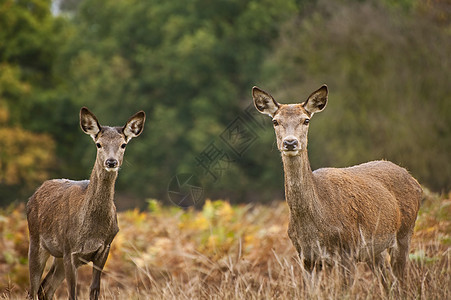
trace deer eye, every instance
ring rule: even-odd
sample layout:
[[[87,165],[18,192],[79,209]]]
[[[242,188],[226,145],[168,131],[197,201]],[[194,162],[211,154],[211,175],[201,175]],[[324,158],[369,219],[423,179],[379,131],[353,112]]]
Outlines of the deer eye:
[[[304,125],[308,125],[310,120],[311,119],[305,119],[304,121]]]
[[[124,142],[121,146],[122,149],[126,149],[125,148],[127,144],[125,143]]]
[[[274,125],[274,126],[278,126],[279,124],[277,120],[272,120],[272,121]]]
[[[96,143],[97,148],[101,148],[102,147],[100,143]]]

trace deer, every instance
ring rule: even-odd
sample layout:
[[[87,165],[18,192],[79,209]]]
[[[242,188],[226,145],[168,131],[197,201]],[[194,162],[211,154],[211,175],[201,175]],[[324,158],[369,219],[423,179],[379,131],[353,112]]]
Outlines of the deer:
[[[312,171],[309,160],[307,148],[309,123],[313,115],[324,110],[328,101],[328,85],[322,85],[319,89],[310,94],[305,102],[292,104],[280,104],[268,93],[255,86],[252,90],[253,104],[258,111],[271,117],[275,132],[278,149],[281,153],[284,173],[285,189],[285,196],[289,209],[288,235],[307,271],[312,272],[315,267],[321,268],[322,264],[331,265],[339,258],[346,258],[341,261],[363,261],[374,267],[383,266],[388,252],[393,273],[402,283],[405,274],[406,262],[417,216],[423,193],[420,184],[411,176],[407,170],[391,162],[384,160],[373,161],[346,168],[322,168]]]
[[[28,257],[29,262],[30,289],[28,294],[30,299],[52,299],[56,290],[63,280],[66,279],[69,299],[77,299],[77,268],[89,262],[93,262],[92,281],[90,288],[90,299],[98,299],[100,290],[100,277],[108,256],[111,244],[119,230],[114,199],[114,189],[119,169],[122,165],[125,148],[132,138],[139,136],[143,131],[145,120],[145,113],[140,111],[133,115],[123,127],[101,126],[95,115],[86,108],[82,106],[79,116],[81,129],[93,139],[97,149],[96,159],[89,180],[75,181],[64,179],[46,180],[29,199],[26,209],[30,240]],[[47,261],[50,256],[54,257],[52,265],[41,284],[41,279]]]

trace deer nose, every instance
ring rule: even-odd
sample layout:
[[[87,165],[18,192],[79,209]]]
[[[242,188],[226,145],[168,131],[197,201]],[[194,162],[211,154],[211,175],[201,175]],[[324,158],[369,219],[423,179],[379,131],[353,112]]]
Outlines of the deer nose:
[[[287,150],[292,151],[296,149],[298,145],[298,140],[296,139],[285,139],[283,142],[284,148]]]
[[[116,168],[118,165],[118,161],[115,159],[110,158],[106,160],[105,163],[106,167],[111,168]]]

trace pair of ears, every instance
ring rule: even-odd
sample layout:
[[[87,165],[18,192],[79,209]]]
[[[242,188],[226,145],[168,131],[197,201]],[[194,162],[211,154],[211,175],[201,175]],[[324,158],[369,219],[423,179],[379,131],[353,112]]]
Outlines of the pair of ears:
[[[258,111],[273,117],[281,105],[268,93],[254,86],[252,90],[252,93],[254,104]],[[327,104],[328,90],[326,85],[323,85],[309,96],[307,100],[301,104],[304,108],[311,116],[315,113],[323,110]],[[97,119],[96,116],[85,107],[82,107],[80,111],[80,125],[83,131],[91,136],[95,140],[102,128]],[[143,129],[146,117],[144,111],[139,111],[131,117],[124,126],[122,130],[127,142],[131,139],[140,135]]]
[[[146,116],[144,111],[139,111],[131,117],[129,119],[125,125],[121,129],[125,137],[127,143],[133,138],[138,136],[142,133],[144,126]],[[80,125],[82,129],[85,133],[90,135],[95,142],[97,135],[101,132],[102,128],[95,115],[91,112],[85,107],[82,107],[80,111]]]
[[[281,105],[268,93],[254,86],[252,90],[252,93],[254,104],[257,110],[262,113],[274,117]],[[328,89],[326,85],[322,85],[319,89],[315,91],[308,97],[306,101],[300,104],[311,116],[315,113],[322,111],[325,107],[327,103],[328,97]]]

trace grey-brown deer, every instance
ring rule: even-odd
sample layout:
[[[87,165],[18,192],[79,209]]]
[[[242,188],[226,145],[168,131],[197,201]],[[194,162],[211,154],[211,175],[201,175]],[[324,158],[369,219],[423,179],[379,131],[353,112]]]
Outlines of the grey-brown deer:
[[[390,253],[390,260],[394,273],[401,281],[404,277],[406,261],[417,215],[422,197],[422,190],[419,184],[405,169],[387,161],[374,161],[347,168],[323,168],[312,172],[307,154],[307,135],[311,117],[325,108],[328,100],[328,87],[324,85],[309,96],[305,102],[297,104],[280,104],[268,93],[256,87],[252,91],[253,101],[257,110],[272,117],[279,151],[281,152],[285,177],[285,195],[290,213],[288,234],[307,270],[311,270],[323,261],[331,265],[336,257],[358,261],[368,261],[372,267],[383,265],[385,249]]]
[[[92,283],[90,287],[90,299],[98,299],[100,288],[100,277],[108,255],[111,244],[119,229],[118,228],[115,205],[113,201],[115,183],[127,143],[142,133],[145,121],[145,113],[141,111],[132,116],[123,127],[101,126],[93,113],[83,106],[80,112],[80,125],[83,131],[92,137],[97,148],[97,154],[93,169],[89,180],[81,181],[73,181],[65,179],[48,180],[42,184],[30,198],[27,204],[27,217],[30,237],[29,254],[29,262],[30,284],[29,297],[33,299],[51,299],[58,286],[65,278],[67,283],[69,299],[77,299],[76,285],[77,278],[76,271],[78,267],[88,262],[93,262]],[[41,284],[41,278],[47,261],[50,255],[54,257],[53,264]]]

